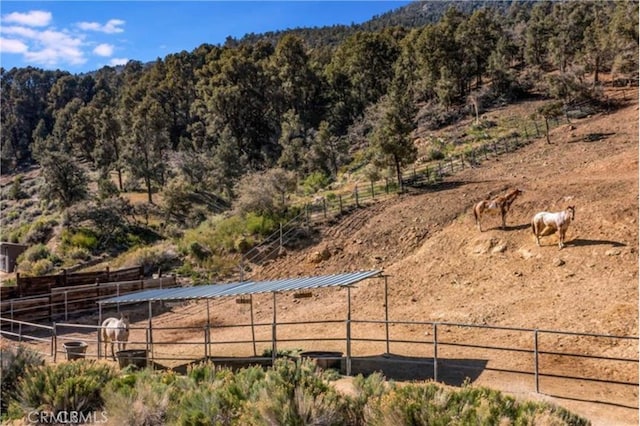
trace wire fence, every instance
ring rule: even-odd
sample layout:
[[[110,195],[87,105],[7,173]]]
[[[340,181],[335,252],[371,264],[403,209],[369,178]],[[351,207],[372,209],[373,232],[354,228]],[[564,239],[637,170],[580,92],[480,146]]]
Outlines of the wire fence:
[[[507,136],[494,139],[487,137],[474,145],[469,146],[459,153],[452,153],[441,159],[414,166],[402,172],[401,185],[394,179],[386,179],[355,184],[353,190],[346,192],[329,192],[300,207],[300,213],[285,223],[281,223],[276,231],[269,235],[259,244],[242,255],[238,268],[240,281],[247,280],[251,275],[251,264],[259,265],[278,256],[288,245],[300,238],[300,230],[308,229],[315,224],[319,224],[388,198],[409,188],[426,188],[440,184],[444,178],[469,168],[479,167],[483,162],[520,149],[545,134],[545,125],[534,120],[527,122],[514,123],[514,130]],[[549,127],[553,128],[565,123],[569,124],[571,119],[592,113],[589,104],[580,104],[566,110],[564,117],[553,117],[548,120]]]

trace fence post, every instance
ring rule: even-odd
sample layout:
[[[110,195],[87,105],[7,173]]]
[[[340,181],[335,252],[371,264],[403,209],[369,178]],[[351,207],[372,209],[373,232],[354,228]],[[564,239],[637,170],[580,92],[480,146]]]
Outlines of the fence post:
[[[65,290],[64,295],[64,313],[65,321],[68,321],[68,290]]]
[[[358,188],[357,184],[356,183],[354,191],[355,201],[356,207],[360,207],[359,205]]]
[[[534,119],[534,124],[536,131],[536,136],[539,137],[540,137],[540,135],[538,125],[536,121]]]
[[[385,188],[386,194],[389,194],[389,183],[388,178],[385,178]]]
[[[433,357],[434,359],[433,363],[434,373],[434,381],[437,382],[438,380],[438,352],[437,331],[437,323],[433,323],[433,335],[434,353]]]
[[[11,300],[10,305],[10,312],[11,320],[12,320],[10,329],[13,334],[14,331],[14,322],[12,321],[16,320],[14,318],[14,309],[13,300]]]
[[[18,324],[18,330],[19,338],[19,342],[22,342],[22,322],[21,322],[19,323]]]
[[[538,331],[536,328],[534,331],[534,369],[535,383],[535,387],[536,393],[539,393],[539,365],[538,342]]]
[[[327,217],[327,213],[326,198],[324,197],[322,198],[323,204],[323,216],[325,220]]]
[[[373,179],[370,184],[372,199],[375,199],[375,195],[374,184]]]
[[[209,324],[206,324],[204,327],[204,356],[206,360],[209,356],[208,352],[210,351],[208,350],[209,344]]]
[[[346,370],[345,372],[347,376],[351,375],[351,322],[351,287],[347,286],[347,305],[348,305],[347,309],[346,330]]]
[[[57,350],[57,337],[56,322],[53,322],[52,325],[51,347],[50,351],[51,351],[50,357],[51,356],[53,357],[53,361],[56,362]]]
[[[279,247],[280,251],[282,250],[283,246],[283,227],[282,222],[280,222],[279,227]],[[326,214],[325,212],[325,216],[326,218]]]
[[[454,171],[454,168],[453,161],[452,157],[449,157],[449,160],[451,172],[453,175]]]
[[[241,258],[239,265],[239,273],[240,277],[239,278],[240,282],[243,282],[244,280],[244,272],[243,274],[244,269],[243,265],[244,255],[242,255]]]
[[[463,153],[461,154],[460,154],[459,158],[461,166],[461,170],[464,170],[464,153]]]
[[[148,303],[149,316],[148,323],[148,329],[147,350],[148,355],[149,353],[149,357],[153,362],[153,346],[152,325],[152,303],[150,300]]]
[[[343,211],[343,205],[342,196],[340,195],[338,195],[339,203],[340,215],[342,215]]]

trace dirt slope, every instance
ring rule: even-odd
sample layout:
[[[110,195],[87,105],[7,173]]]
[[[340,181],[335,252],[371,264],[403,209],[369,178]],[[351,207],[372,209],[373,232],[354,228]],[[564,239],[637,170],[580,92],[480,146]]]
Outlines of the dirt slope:
[[[378,268],[389,274],[389,317],[395,320],[438,321],[638,336],[638,109],[635,103],[614,113],[589,117],[555,129],[551,136],[554,143],[549,146],[542,138],[516,152],[489,161],[448,178],[440,187],[396,197],[358,211],[322,231],[322,242],[299,252],[292,252],[255,272],[254,280]],[[537,247],[529,226],[532,215],[539,211],[560,211],[570,204],[576,206],[576,220],[569,228],[566,248],[558,250],[556,235],[542,238],[542,247]],[[280,320],[344,319],[344,294],[328,292],[317,296],[313,304],[286,304],[278,313]],[[489,195],[497,195],[511,188],[521,188],[524,192],[514,203],[507,219],[508,229],[499,229],[499,217],[483,217],[484,233],[475,228],[472,212],[473,204]],[[560,399],[561,404],[589,418],[596,424],[637,424],[637,411]],[[353,318],[382,318],[383,289],[380,285],[364,285],[353,291]],[[637,358],[637,346],[621,346],[597,348],[610,356]],[[514,384],[488,379],[479,383],[515,392],[522,391],[530,398],[537,397]],[[590,396],[616,392],[587,383],[586,391]],[[257,317],[269,318],[269,301],[265,299]],[[331,252],[329,259],[317,263],[317,252]],[[637,405],[637,389],[628,404]],[[406,338],[416,337],[416,330],[409,330]],[[593,134],[602,134],[604,138],[592,141]],[[626,378],[637,381],[637,373]],[[576,348],[587,353],[591,348]],[[225,318],[223,309],[217,318]]]
[[[638,231],[638,106],[632,105],[614,114],[584,119],[573,123],[573,131],[564,125],[552,133],[553,145],[547,145],[542,138],[520,150],[458,173],[434,190],[400,196],[357,211],[334,226],[324,229],[322,243],[299,252],[293,252],[255,272],[254,279],[266,279],[300,275],[311,275],[372,268],[384,269],[390,276],[390,295],[409,302],[390,307],[392,317],[420,320],[457,321],[523,327],[532,327],[615,334],[637,334]],[[570,204],[576,206],[576,220],[569,228],[566,247],[559,251],[556,236],[542,237],[542,247],[537,247],[529,225],[532,216],[539,210],[560,211]],[[516,187],[525,191],[514,203],[507,219],[507,230],[501,230],[498,216],[482,217],[484,233],[475,228],[472,207],[475,202]],[[313,254],[326,248],[332,254],[329,259],[316,264]],[[614,133],[604,139],[588,142],[584,136],[595,133]]]
[[[550,146],[541,138],[515,152],[485,161],[479,166],[459,172],[434,188],[393,197],[353,212],[321,230],[320,243],[298,251],[291,251],[262,267],[254,267],[253,280],[315,275],[367,269],[383,269],[389,276],[389,319],[396,321],[433,321],[638,336],[638,112],[637,101],[611,114],[600,114],[560,126],[552,132]],[[637,402],[637,390],[622,390],[599,383],[565,384],[580,391],[584,398],[556,399],[533,392],[531,379],[503,378],[484,370],[473,382],[530,399],[548,399],[590,419],[594,425],[633,425],[638,423]],[[312,299],[299,300],[283,296],[277,300],[279,322],[345,320],[345,292],[340,290],[315,291]],[[541,247],[537,247],[530,229],[530,218],[540,210],[558,211],[570,204],[576,206],[576,220],[568,230],[566,247],[559,251],[555,235],[543,238]],[[525,191],[514,203],[507,218],[507,229],[500,229],[499,217],[483,217],[483,233],[476,229],[472,213],[473,204],[487,197],[503,193],[514,187]],[[353,319],[374,320],[384,319],[384,287],[377,282],[359,285],[351,291]],[[582,340],[554,336],[552,343],[570,351],[638,359],[638,346]],[[207,307],[203,303],[178,306],[153,318],[154,327],[199,326],[207,323]],[[249,324],[248,307],[228,300],[211,304],[211,317],[216,325]],[[256,328],[256,337],[269,342],[273,314],[271,294],[254,296],[255,322],[268,325]],[[312,324],[296,329],[278,331],[279,340],[325,333],[333,328],[343,338],[345,325]],[[170,330],[154,332],[154,341],[202,344],[202,333]],[[618,366],[594,366],[592,361],[558,359],[549,366],[560,374],[582,367],[610,372]],[[515,368],[531,369],[531,359],[521,360],[500,351],[491,361],[501,365],[509,362]],[[421,339],[426,330],[409,326],[393,328],[393,339]],[[250,338],[232,328],[215,329],[216,342]],[[487,345],[490,340],[471,329],[448,336]],[[182,345],[157,349],[167,355],[186,354],[199,346]],[[216,355],[238,355],[238,345],[216,346]],[[514,346],[531,345],[531,335],[512,335]],[[362,352],[379,354],[385,350],[373,344],[358,346]],[[621,380],[638,381],[637,367],[623,373]],[[520,114],[526,116],[536,105],[522,104]],[[593,403],[597,399],[609,400],[614,397],[619,405]],[[330,253],[328,259],[318,262],[317,251]],[[145,341],[143,329],[131,341]],[[512,107],[491,114],[514,114]],[[145,319],[133,325],[146,327]]]

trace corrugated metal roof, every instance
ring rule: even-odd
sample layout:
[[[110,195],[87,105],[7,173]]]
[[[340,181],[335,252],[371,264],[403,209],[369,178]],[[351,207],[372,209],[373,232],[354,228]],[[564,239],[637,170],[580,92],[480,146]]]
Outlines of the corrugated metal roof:
[[[352,272],[321,276],[292,278],[278,280],[255,282],[254,281],[207,285],[190,287],[145,290],[99,301],[98,304],[109,304],[154,301],[168,301],[202,299],[248,295],[260,293],[295,291],[317,288],[337,286],[349,286],[368,278],[381,274],[379,270]]]

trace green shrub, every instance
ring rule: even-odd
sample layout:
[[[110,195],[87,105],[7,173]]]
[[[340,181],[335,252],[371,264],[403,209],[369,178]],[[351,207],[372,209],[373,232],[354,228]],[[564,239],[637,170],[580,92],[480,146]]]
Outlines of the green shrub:
[[[44,220],[40,219],[33,223],[24,238],[25,243],[29,244],[46,243],[50,238],[52,234],[54,228],[58,223],[54,220]]]
[[[29,196],[22,188],[23,176],[21,175],[16,175],[13,180],[11,187],[9,188],[8,197],[13,200],[18,200],[26,198]]]
[[[175,383],[175,377],[172,377],[172,373],[158,373],[148,369],[132,373],[128,373],[113,380],[109,383],[104,392],[104,409],[109,415],[110,424],[137,425],[156,425],[167,424],[168,411],[172,405],[177,406],[184,386],[181,382]]]
[[[170,270],[179,260],[178,255],[173,246],[166,244],[149,247],[139,247],[131,250],[124,256],[123,267],[139,265],[143,267],[145,276],[160,270],[165,271]]]
[[[98,244],[98,239],[95,233],[88,229],[80,229],[73,233],[68,236],[68,245],[74,247],[83,248],[87,250],[92,251],[97,248]]]
[[[323,173],[319,172],[313,172],[304,179],[301,184],[305,195],[310,195],[315,193],[319,190],[325,188],[329,185],[331,181],[329,177]]]
[[[528,403],[520,404],[516,400],[497,391],[485,388],[465,387],[459,390],[446,388],[433,383],[422,385],[414,384],[395,388],[378,398],[371,398],[364,409],[366,424],[373,425],[402,424],[453,424],[457,425],[478,424],[538,424],[541,419],[557,419],[559,424],[586,425],[587,421],[571,414],[562,409],[543,403]]]
[[[18,258],[18,262],[25,260],[31,262],[35,262],[39,260],[48,258],[51,254],[48,248],[43,244],[38,244],[29,248],[22,253]]]
[[[101,391],[104,387],[115,375],[112,367],[108,364],[83,359],[56,365],[47,365],[40,368],[29,370],[18,385],[18,405],[25,415],[31,411],[38,411],[44,408],[54,415],[60,412],[76,411],[85,415],[101,409],[103,405],[103,400]]]
[[[177,424],[188,425],[221,425],[234,424],[237,420],[250,395],[252,387],[264,377],[262,369],[258,367],[252,367],[241,370],[235,374],[230,370],[217,368],[213,363],[203,363],[191,368],[188,375],[191,380],[178,405],[172,411],[172,417]]]
[[[428,152],[426,157],[428,161],[437,161],[442,160],[445,158],[445,154],[439,149],[435,148],[431,148]]]
[[[281,358],[276,360],[273,367],[266,372],[264,379],[251,388],[251,402],[246,405],[240,420],[241,424],[262,425],[277,424],[298,425],[311,424],[340,425],[345,424],[346,414],[346,406],[345,399],[328,383],[327,374],[317,368],[314,362],[307,359],[299,360],[295,362]]]
[[[89,250],[83,247],[72,247],[66,251],[66,256],[74,260],[80,260],[85,261],[90,259],[91,258],[91,254]]]
[[[98,196],[100,199],[104,199],[120,195],[119,194],[118,186],[107,177],[102,179],[98,180]]]
[[[17,396],[17,390],[18,380],[26,375],[28,370],[43,364],[43,359],[39,354],[28,349],[21,345],[16,348],[4,348],[0,349],[1,376],[2,378],[1,383],[0,414],[5,415],[7,411],[10,401],[15,401]]]
[[[41,259],[35,262],[31,263],[31,267],[29,273],[30,275],[37,276],[41,276],[49,274],[54,271],[54,265],[52,261],[48,259]]]
[[[276,222],[272,219],[268,217],[262,215],[258,215],[254,213],[248,213],[246,216],[246,229],[249,234],[254,235],[267,236],[276,230]]]

